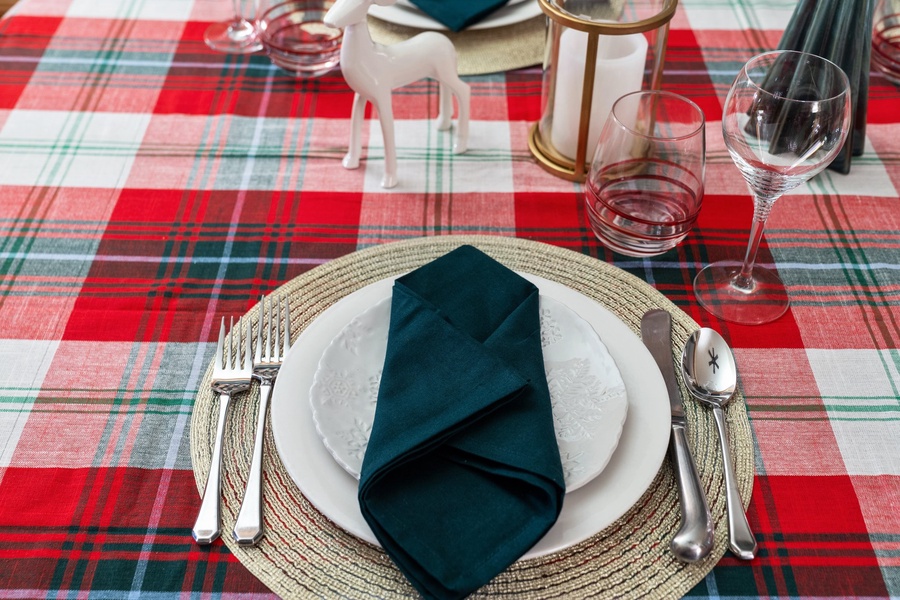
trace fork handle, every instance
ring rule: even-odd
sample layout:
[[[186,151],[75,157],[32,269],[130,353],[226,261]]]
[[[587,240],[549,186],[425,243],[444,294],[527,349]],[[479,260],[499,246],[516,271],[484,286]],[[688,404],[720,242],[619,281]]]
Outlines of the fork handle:
[[[267,410],[272,388],[272,381],[262,380],[260,387],[260,400],[257,418],[257,424],[250,470],[246,487],[240,510],[232,533],[235,541],[241,545],[255,545],[263,537],[262,482],[262,464],[264,432]]]
[[[224,393],[219,395],[219,415],[216,435],[214,443],[209,472],[204,491],[201,506],[196,520],[192,530],[192,535],[197,544],[210,544],[220,535],[220,513],[221,469],[223,437],[230,395]]]

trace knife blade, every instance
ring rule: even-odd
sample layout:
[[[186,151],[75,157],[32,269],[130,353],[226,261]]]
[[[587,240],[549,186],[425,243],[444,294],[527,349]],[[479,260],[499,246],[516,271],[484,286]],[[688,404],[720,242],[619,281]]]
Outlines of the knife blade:
[[[669,546],[678,559],[684,562],[695,562],[707,556],[713,548],[713,523],[705,496],[687,440],[687,422],[685,416],[682,395],[676,380],[672,350],[672,327],[670,314],[666,310],[652,309],[645,313],[641,322],[641,334],[643,342],[650,352],[662,373],[670,400],[672,420],[670,444],[670,454],[681,501],[682,525]]]

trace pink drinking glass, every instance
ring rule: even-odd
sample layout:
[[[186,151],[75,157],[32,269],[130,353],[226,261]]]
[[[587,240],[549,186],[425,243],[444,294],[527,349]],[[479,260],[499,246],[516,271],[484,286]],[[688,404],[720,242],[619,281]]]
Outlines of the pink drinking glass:
[[[615,102],[602,130],[585,184],[586,209],[592,231],[603,244],[615,252],[636,257],[654,256],[672,249],[686,237],[696,221],[702,203],[705,171],[705,118],[701,109],[692,101],[676,94],[660,91],[640,91],[623,96]]]

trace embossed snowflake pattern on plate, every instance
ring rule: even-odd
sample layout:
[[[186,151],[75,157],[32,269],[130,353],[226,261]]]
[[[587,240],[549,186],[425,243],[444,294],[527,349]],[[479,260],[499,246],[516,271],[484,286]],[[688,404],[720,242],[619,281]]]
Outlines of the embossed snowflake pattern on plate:
[[[593,328],[566,305],[543,294],[540,299],[541,340],[557,438],[568,493],[584,485],[601,472],[614,452],[623,428],[628,406],[625,385],[614,360]],[[360,314],[344,327],[326,348],[318,365],[310,392],[313,420],[323,443],[337,462],[349,473],[358,478],[375,413],[382,366],[386,352],[390,314],[390,298],[386,298]]]

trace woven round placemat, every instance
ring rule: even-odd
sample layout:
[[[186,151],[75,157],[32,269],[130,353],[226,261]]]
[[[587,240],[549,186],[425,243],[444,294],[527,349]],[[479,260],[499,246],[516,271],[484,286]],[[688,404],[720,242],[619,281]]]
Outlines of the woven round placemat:
[[[478,75],[513,70],[542,63],[543,59],[546,31],[546,18],[543,14],[522,22],[497,28],[464,30],[460,32],[442,31],[453,43],[457,50],[458,62],[458,71],[460,75]],[[424,30],[393,24],[370,16],[368,21],[371,38],[376,42],[388,45],[402,41],[422,32]]]
[[[722,463],[712,413],[691,401],[685,402],[691,447],[716,525],[715,550],[705,560],[687,565],[674,560],[668,544],[680,525],[679,501],[669,461],[665,460],[653,483],[633,508],[606,529],[583,542],[549,556],[517,562],[472,597],[534,599],[599,597],[668,599],[681,596],[699,582],[725,553],[727,542]],[[264,465],[264,507],[266,535],[257,547],[241,547],[230,537],[249,470],[259,390],[255,388],[232,404],[225,435],[223,471],[222,538],[237,558],[272,591],[284,598],[414,598],[418,596],[383,551],[354,537],[330,522],[302,496],[280,461],[269,426],[266,430]],[[515,238],[479,236],[446,236],[408,240],[369,248],[319,266],[280,287],[273,293],[290,295],[292,326],[296,335],[329,306],[349,293],[388,276],[409,271],[465,243],[474,245],[511,268],[554,280],[602,303],[639,335],[640,316],[649,308],[663,308],[672,314],[676,358],[689,334],[699,325],[645,282],[607,263],[561,248]],[[218,410],[216,398],[209,388],[210,368],[202,381],[192,416],[190,444],[196,482],[201,493],[208,473]],[[747,504],[754,476],[753,447],[745,402],[740,392],[726,410],[739,490]],[[255,320],[255,310],[242,317]]]

